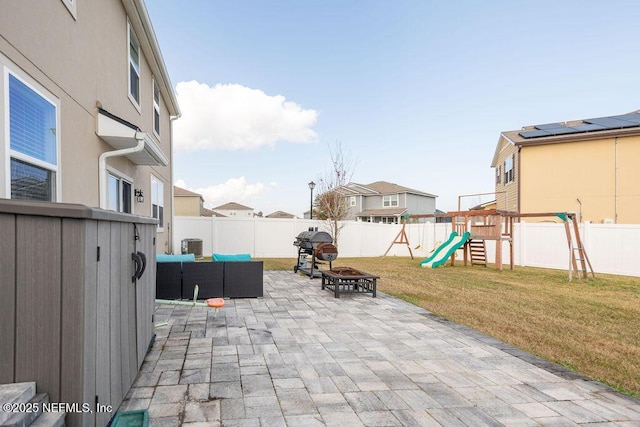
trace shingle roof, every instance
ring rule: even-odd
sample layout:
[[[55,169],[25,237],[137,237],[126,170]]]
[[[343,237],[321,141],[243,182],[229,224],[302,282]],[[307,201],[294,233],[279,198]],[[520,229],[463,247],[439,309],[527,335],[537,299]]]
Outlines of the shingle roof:
[[[421,191],[398,185],[394,183],[390,183],[385,181],[378,181],[365,185],[353,183],[354,186],[359,186],[375,192],[381,195],[403,193],[408,193],[431,197],[436,197],[435,195]],[[355,190],[352,186],[351,188]]]
[[[295,215],[285,212],[281,211],[277,211],[265,216],[267,218],[295,218]]]
[[[253,208],[248,207],[235,202],[231,202],[212,208],[215,210],[253,210]]]
[[[201,211],[201,216],[206,217],[227,217],[227,216],[214,211],[206,208],[202,208]]]
[[[177,197],[192,197],[196,196],[202,198],[202,195],[198,193],[193,192],[189,190],[174,186],[174,196]]]
[[[521,129],[501,132],[501,136],[517,146],[537,145],[588,140],[620,136],[640,135],[640,110],[624,115],[567,121],[555,123],[526,126]],[[617,118],[629,118],[630,122],[621,121]],[[618,127],[613,123],[621,123]]]

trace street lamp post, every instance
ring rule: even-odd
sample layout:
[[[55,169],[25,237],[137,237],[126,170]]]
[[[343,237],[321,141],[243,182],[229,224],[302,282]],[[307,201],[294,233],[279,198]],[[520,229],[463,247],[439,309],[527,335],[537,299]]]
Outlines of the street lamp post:
[[[311,191],[310,208],[310,219],[313,219],[313,191],[315,187],[316,184],[312,181],[308,183],[308,185]]]

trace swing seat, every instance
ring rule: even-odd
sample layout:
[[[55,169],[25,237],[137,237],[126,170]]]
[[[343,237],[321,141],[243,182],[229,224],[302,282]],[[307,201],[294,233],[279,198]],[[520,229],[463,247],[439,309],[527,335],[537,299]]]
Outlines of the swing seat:
[[[216,308],[220,308],[224,307],[225,303],[224,299],[222,298],[210,298],[206,300],[206,302],[209,307]]]

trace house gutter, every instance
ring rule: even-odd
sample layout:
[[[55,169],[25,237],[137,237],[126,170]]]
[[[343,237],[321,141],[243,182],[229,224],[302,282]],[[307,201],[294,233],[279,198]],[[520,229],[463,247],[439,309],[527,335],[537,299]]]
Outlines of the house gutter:
[[[123,156],[143,151],[145,147],[145,139],[146,133],[142,132],[135,132],[135,138],[138,142],[136,146],[128,148],[105,152],[99,156],[99,183],[100,209],[107,209],[108,205],[107,191],[108,187],[108,176],[106,166],[106,162],[108,158]]]

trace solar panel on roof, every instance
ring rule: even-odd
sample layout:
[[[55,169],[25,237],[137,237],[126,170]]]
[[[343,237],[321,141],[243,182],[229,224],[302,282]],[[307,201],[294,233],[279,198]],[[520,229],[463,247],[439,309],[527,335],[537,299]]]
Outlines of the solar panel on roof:
[[[631,113],[625,115],[613,116],[615,119],[627,121],[633,123],[637,125],[640,125],[640,114],[636,113]]]
[[[546,136],[550,136],[551,134],[545,131],[541,130],[530,130],[532,131],[527,131],[521,132],[518,134],[524,138],[533,138]]]
[[[541,130],[548,130],[565,127],[564,124],[560,123],[548,123],[550,124],[545,124],[535,125],[534,128]]]
[[[567,126],[562,123],[552,123],[535,125],[533,130],[525,131],[518,133],[524,138],[534,138],[587,132],[592,131],[620,129],[634,127],[640,127],[640,113],[630,113],[624,115],[601,117],[583,120],[584,124],[576,126]]]
[[[581,132],[584,132],[593,131],[606,129],[602,126],[597,124],[586,124],[584,125],[574,126],[575,129]]]
[[[638,125],[630,121],[620,120],[613,117],[602,117],[600,118],[588,119],[583,121],[588,123],[595,124],[603,126],[604,130],[624,128],[637,126]]]
[[[547,129],[546,131],[551,133],[554,135],[558,135],[576,133],[577,133],[581,132],[572,127],[562,127],[564,128],[559,128]]]

